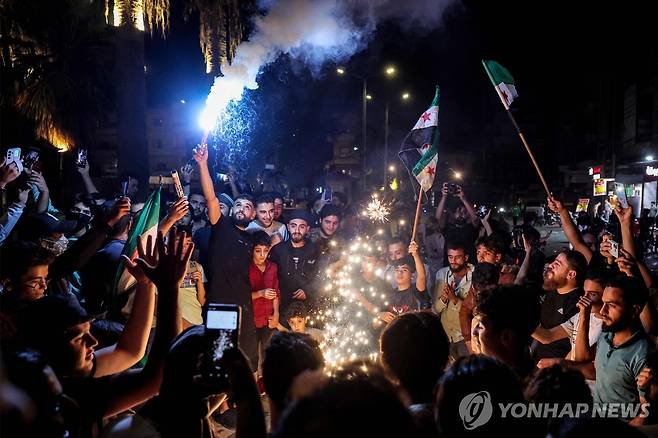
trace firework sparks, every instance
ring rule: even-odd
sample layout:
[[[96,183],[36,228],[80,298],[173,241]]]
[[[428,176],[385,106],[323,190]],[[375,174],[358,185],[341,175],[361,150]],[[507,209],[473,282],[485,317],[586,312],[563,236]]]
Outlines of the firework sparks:
[[[378,198],[377,194],[373,194],[370,201],[365,208],[363,215],[368,217],[371,221],[376,222],[381,222],[383,223],[388,221],[388,217],[391,212],[390,203],[383,201]]]

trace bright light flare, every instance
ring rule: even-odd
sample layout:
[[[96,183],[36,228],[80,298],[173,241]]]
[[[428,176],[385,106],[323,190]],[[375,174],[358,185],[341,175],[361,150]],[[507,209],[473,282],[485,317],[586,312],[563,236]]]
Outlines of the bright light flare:
[[[245,87],[245,81],[239,76],[226,76],[216,78],[199,119],[199,123],[205,132],[209,132],[213,130],[222,114],[226,109],[230,102],[235,101],[241,101]]]
[[[388,217],[391,212],[390,204],[379,199],[373,194],[370,201],[365,208],[366,214],[372,222],[381,222],[383,223],[388,221]]]

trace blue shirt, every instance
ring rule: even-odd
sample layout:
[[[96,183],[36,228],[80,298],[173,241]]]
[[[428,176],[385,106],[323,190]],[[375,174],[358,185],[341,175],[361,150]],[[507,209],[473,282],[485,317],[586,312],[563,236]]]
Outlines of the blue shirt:
[[[595,361],[596,377],[594,397],[594,403],[639,403],[639,392],[637,387],[636,378],[645,366],[647,356],[653,347],[652,341],[646,336],[644,330],[640,329],[633,334],[627,341],[618,346],[613,346],[613,333],[608,332],[599,337]]]

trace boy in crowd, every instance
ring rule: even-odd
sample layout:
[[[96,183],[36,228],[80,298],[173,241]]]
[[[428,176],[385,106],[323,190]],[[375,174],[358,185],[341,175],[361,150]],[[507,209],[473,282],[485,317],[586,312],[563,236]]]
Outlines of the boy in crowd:
[[[198,261],[189,260],[188,267],[179,292],[179,303],[183,330],[193,325],[199,325],[203,324],[202,311],[202,306],[204,306],[206,301],[206,295],[204,283],[207,281],[203,267]],[[187,248],[192,242],[192,227],[190,226],[185,229],[185,237],[184,244]]]
[[[300,301],[293,301],[286,309],[284,314],[285,316],[285,320],[290,328],[289,330],[280,323],[277,328],[280,332],[285,332],[289,331],[296,333],[303,333],[309,335],[319,343],[324,340],[324,335],[322,331],[316,328],[307,326],[307,321],[309,314],[308,309],[305,303]]]
[[[387,310],[379,313],[378,318],[382,321],[387,324],[397,315],[411,311],[431,308],[431,299],[430,295],[426,289],[426,274],[424,265],[418,251],[418,246],[416,242],[412,241],[408,249],[411,256],[405,257],[396,261],[396,276],[397,288],[392,291],[389,295],[388,300],[385,304]],[[417,272],[417,278],[415,284],[412,281],[412,275]]]
[[[277,264],[267,259],[272,245],[272,238],[264,231],[257,231],[252,234],[253,244],[252,262],[249,266],[249,277],[251,286],[254,320],[258,342],[258,350],[260,358],[272,334],[272,330],[279,326],[279,307],[280,295],[277,271]]]

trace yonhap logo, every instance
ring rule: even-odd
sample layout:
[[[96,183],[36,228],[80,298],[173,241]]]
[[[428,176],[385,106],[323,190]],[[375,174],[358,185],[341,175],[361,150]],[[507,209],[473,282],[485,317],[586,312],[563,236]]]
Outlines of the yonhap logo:
[[[467,430],[471,430],[484,425],[491,419],[493,412],[493,408],[490,395],[488,391],[482,391],[469,394],[462,399],[459,406],[459,413],[465,429]]]

